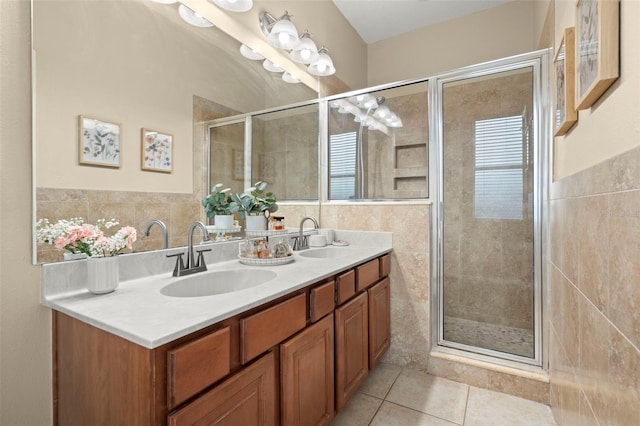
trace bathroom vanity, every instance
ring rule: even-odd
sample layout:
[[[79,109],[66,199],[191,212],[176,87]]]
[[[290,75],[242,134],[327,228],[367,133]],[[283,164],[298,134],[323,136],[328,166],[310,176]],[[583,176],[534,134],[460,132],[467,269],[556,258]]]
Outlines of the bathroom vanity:
[[[347,248],[329,247],[294,253],[295,261],[287,265],[261,268],[276,272],[277,277],[249,289],[203,297],[168,297],[158,291],[176,279],[165,274],[124,281],[116,292],[103,296],[91,296],[80,290],[43,294],[43,303],[53,309],[54,395],[55,418],[58,425],[76,424],[179,425],[195,424],[264,425],[328,424],[356,391],[390,345],[390,234],[373,244],[353,245]],[[246,268],[233,259],[212,263],[206,274]],[[153,304],[157,304],[155,314],[151,314]]]

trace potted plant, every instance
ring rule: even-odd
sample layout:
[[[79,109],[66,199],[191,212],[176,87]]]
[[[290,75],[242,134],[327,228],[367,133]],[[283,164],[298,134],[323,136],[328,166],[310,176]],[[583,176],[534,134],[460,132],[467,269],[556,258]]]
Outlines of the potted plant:
[[[47,218],[38,220],[36,227],[36,238],[39,243],[44,243],[53,245],[57,248],[66,250],[65,260],[77,259],[81,256],[87,257],[87,286],[90,292],[97,294],[109,293],[117,288],[119,280],[119,270],[117,257],[125,248],[132,249],[137,237],[137,230],[130,226],[124,226],[114,233],[106,231],[120,223],[116,220],[98,219],[95,225],[86,223],[82,218],[75,218],[59,220],[52,225]],[[67,254],[73,255],[69,258]]]
[[[233,216],[230,209],[231,197],[227,194],[230,190],[230,188],[220,189],[224,186],[222,183],[218,183],[212,187],[210,194],[203,198],[202,203],[208,218],[213,218],[215,227],[221,229],[231,229],[233,225]]]
[[[231,199],[230,208],[231,212],[238,212],[242,218],[246,220],[246,230],[267,230],[266,212],[272,213],[278,210],[277,200],[275,195],[271,192],[264,192],[267,186],[267,182],[259,181],[252,188],[247,188],[243,194],[232,194]]]

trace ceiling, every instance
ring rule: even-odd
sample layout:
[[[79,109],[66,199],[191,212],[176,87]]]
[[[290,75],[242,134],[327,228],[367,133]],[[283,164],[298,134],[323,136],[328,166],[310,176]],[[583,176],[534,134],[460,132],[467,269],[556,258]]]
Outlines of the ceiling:
[[[356,30],[364,41],[369,44],[441,22],[471,14],[506,3],[513,0],[333,0],[336,6]]]

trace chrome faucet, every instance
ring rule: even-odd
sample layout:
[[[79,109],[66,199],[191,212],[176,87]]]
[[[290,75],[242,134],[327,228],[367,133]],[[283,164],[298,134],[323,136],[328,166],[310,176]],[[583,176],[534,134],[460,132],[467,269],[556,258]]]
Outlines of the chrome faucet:
[[[168,247],[168,231],[166,226],[164,222],[160,220],[154,219],[148,223],[144,231],[143,230],[143,235],[147,237],[150,235],[150,230],[154,224],[159,226],[162,230],[163,236],[163,249],[167,249]]]
[[[207,251],[211,251],[211,249],[197,250],[198,255],[197,259],[194,255],[193,235],[196,228],[200,228],[202,232],[204,241],[209,241],[209,236],[208,231],[203,223],[199,221],[194,221],[189,229],[187,239],[187,259],[186,264],[183,262],[182,257],[185,253],[178,253],[166,256],[168,257],[177,257],[175,267],[173,272],[173,276],[182,276],[204,271],[206,271],[207,267],[204,260],[203,252]]]
[[[301,220],[299,230],[299,234],[294,242],[294,251],[304,250],[309,248],[307,236],[304,235],[304,230],[303,225],[305,221],[310,220],[314,223],[314,229],[318,229],[318,225],[317,220],[310,216],[306,216]]]

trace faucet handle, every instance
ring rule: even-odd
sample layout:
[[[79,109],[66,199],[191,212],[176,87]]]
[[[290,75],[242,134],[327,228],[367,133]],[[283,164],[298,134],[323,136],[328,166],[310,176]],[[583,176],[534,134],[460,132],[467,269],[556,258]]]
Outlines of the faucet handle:
[[[198,254],[198,256],[195,264],[194,267],[203,268],[206,270],[206,264],[204,260],[203,253],[203,252],[207,252],[212,250],[213,249],[210,248],[206,249],[196,250]]]
[[[182,256],[186,253],[181,252],[173,254],[167,255],[165,256],[168,257],[176,257],[176,263],[173,272],[173,276],[175,277],[180,276],[181,273],[185,268]]]

